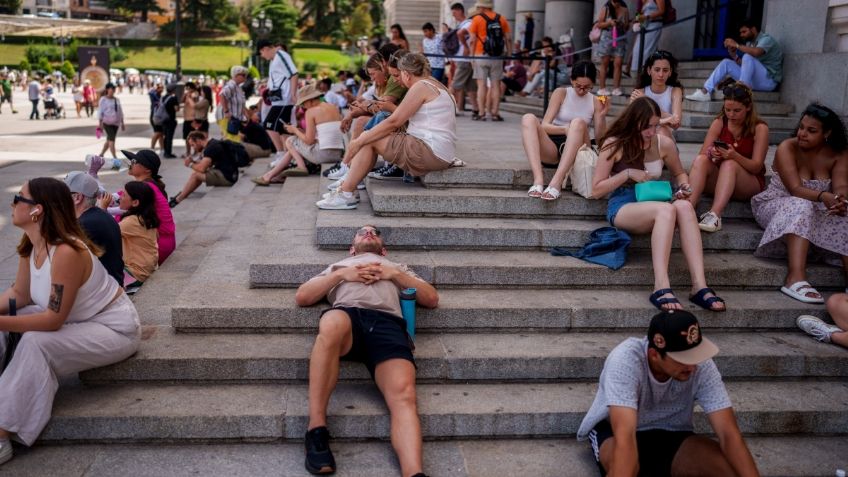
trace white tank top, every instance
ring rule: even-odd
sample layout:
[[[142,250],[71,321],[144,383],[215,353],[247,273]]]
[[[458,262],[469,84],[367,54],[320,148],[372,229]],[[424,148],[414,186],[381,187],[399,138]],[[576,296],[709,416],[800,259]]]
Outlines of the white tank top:
[[[643,89],[644,95],[656,101],[662,113],[672,114],[672,95],[673,87],[667,86],[663,93],[654,93],[649,85]]]
[[[316,133],[319,149],[323,150],[328,149],[344,149],[343,137],[340,129],[341,121],[332,121],[319,124],[316,125]]]
[[[583,118],[587,124],[592,124],[594,113],[594,95],[588,93],[582,96],[578,95],[576,91],[571,87],[566,87],[566,97],[561,105],[557,114],[553,121],[553,125],[558,126],[567,126],[574,118]]]
[[[661,134],[656,134],[657,154],[658,160],[648,161],[644,162],[644,167],[649,179],[657,179],[661,176],[664,163],[661,157]]]
[[[73,305],[65,323],[82,322],[89,320],[109,305],[117,294],[119,286],[115,279],[111,277],[95,255],[88,251],[92,264],[91,274],[79,289]],[[48,309],[52,278],[52,260],[56,249],[56,245],[49,247],[48,256],[40,270],[35,267],[35,253],[31,253],[29,261],[30,269],[30,295],[33,303],[45,309]]]
[[[423,104],[415,114],[410,118],[407,130],[408,134],[420,139],[427,144],[438,158],[447,162],[451,162],[455,159],[456,125],[456,108],[453,97],[445,90],[437,87],[426,80],[420,80],[439,93],[436,98]]]

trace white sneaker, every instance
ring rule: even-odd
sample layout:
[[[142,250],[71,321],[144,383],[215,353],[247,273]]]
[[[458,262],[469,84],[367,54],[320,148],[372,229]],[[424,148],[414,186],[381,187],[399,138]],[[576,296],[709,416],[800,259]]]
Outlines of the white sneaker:
[[[10,439],[0,439],[0,465],[12,459],[13,455],[13,451]]]
[[[325,193],[322,197],[323,199],[327,199],[331,198],[332,195],[337,193],[341,191],[339,189]],[[358,204],[360,201],[360,194],[358,190],[356,190],[353,194],[354,199]]]
[[[620,88],[616,88],[611,92],[612,96],[623,96],[623,93],[621,89]]]
[[[327,175],[328,178],[333,180],[340,179],[346,176],[349,170],[348,164],[341,163],[337,170]]]
[[[358,203],[352,193],[347,193],[340,190],[335,192],[328,198],[316,202],[316,204],[320,209],[331,210],[348,210],[357,208]]]
[[[284,154],[279,152],[275,152],[271,157],[273,158],[268,167],[270,169],[272,169],[277,166],[282,159]]]
[[[708,102],[712,100],[710,92],[704,92],[702,89],[698,88],[692,94],[686,95],[686,99],[694,101],[703,102]]]
[[[608,90],[606,88],[602,88],[598,90],[597,95],[602,96],[608,96],[609,94]]]
[[[721,218],[717,216],[714,212],[709,211],[701,215],[699,225],[700,230],[710,233],[720,231],[722,227],[721,222]]]
[[[331,183],[326,188],[331,191],[339,189],[343,183],[346,179],[346,175],[338,180]],[[366,186],[364,181],[361,181],[357,186],[357,190],[365,190]]]
[[[819,341],[826,343],[831,343],[831,334],[837,332],[843,332],[843,330],[836,326],[826,323],[822,320],[820,318],[809,315],[801,315],[796,319],[796,323],[799,328]]]

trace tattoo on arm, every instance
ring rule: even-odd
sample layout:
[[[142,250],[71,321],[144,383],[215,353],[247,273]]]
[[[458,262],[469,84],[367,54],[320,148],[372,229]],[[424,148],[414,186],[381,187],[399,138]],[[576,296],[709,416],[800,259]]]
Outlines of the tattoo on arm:
[[[49,309],[59,314],[61,308],[64,288],[64,285],[53,283],[52,286],[52,292],[49,299],[48,306]]]

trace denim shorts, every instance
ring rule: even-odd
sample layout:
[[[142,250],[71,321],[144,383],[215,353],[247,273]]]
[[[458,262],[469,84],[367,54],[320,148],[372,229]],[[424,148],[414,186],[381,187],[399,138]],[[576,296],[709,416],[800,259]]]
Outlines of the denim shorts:
[[[630,203],[637,202],[635,191],[635,187],[632,185],[625,185],[614,190],[609,196],[608,200],[607,219],[611,226],[615,226],[614,221],[617,214],[623,206]]]

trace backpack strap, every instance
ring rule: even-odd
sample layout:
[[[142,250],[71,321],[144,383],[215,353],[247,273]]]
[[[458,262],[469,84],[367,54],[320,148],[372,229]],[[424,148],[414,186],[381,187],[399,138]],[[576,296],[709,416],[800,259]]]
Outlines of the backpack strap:
[[[275,90],[281,88],[283,83],[288,80],[289,80],[295,75],[281,51],[278,50],[276,54],[281,60],[289,75],[289,76],[285,78],[281,81],[279,85],[277,85],[270,89]]]

